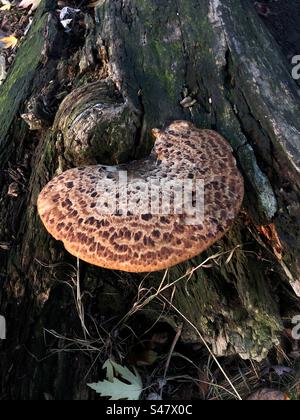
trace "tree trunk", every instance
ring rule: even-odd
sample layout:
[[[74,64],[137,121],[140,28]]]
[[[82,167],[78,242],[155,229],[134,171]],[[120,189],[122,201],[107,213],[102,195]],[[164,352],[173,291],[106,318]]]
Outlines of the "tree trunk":
[[[7,319],[7,340],[0,342],[1,399],[93,399],[85,384],[98,378],[101,357],[116,353],[125,324],[131,325],[138,336],[159,319],[175,327],[184,321],[182,341],[203,344],[203,337],[217,356],[239,355],[243,358],[261,360],[278,341],[283,328],[282,317],[291,317],[299,302],[300,291],[299,190],[300,183],[299,122],[300,103],[297,83],[292,79],[286,59],[248,1],[220,0],[100,0],[93,15],[90,8],[85,10],[85,37],[77,26],[70,34],[64,32],[58,21],[52,1],[47,0],[39,7],[32,26],[0,91],[0,313]],[[152,149],[151,128],[160,127],[175,119],[192,120],[197,126],[215,129],[230,141],[245,180],[246,194],[243,210],[233,229],[204,255],[170,270],[163,283],[164,290],[157,294],[164,272],[144,277],[100,269],[81,263],[79,270],[75,259],[47,234],[37,215],[36,202],[39,191],[54,175],[67,168],[84,163],[115,163],[144,156]],[[94,104],[104,102],[112,107],[122,106],[122,112],[104,121],[88,122],[88,140],[74,123],[75,119],[87,115]],[[126,141],[102,142],[107,128],[125,137]],[[80,278],[85,325],[79,300],[76,307],[76,285]],[[130,311],[138,291],[139,310]],[[193,103],[189,108],[181,105],[184,98]],[[125,121],[128,127],[126,133],[118,132]],[[138,289],[142,279],[144,290]],[[125,323],[120,321],[129,313]]]

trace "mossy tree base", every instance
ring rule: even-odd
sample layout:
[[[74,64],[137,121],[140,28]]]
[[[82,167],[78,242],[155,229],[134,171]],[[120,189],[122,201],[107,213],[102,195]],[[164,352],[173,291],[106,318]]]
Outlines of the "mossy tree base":
[[[243,211],[231,232],[205,255],[169,271],[167,280],[171,284],[211,256],[205,265],[164,291],[159,300],[152,301],[140,314],[148,326],[159,318],[175,327],[185,319],[182,341],[201,342],[199,332],[218,356],[237,354],[259,360],[277,343],[282,329],[282,316],[290,316],[300,294],[299,175],[300,157],[297,148],[300,130],[299,119],[300,104],[297,88],[277,47],[248,2],[227,0],[140,1],[105,0],[96,8],[95,19],[86,14],[88,33],[85,40],[64,33],[57,20],[52,1],[43,1],[33,25],[0,92],[0,280],[0,314],[7,316],[8,340],[0,343],[0,368],[1,398],[26,399],[47,398],[90,399],[85,379],[96,353],[69,353],[61,351],[49,357],[50,349],[69,347],[68,341],[44,333],[46,328],[66,337],[82,338],[83,334],[70,286],[76,279],[76,261],[45,232],[37,215],[36,202],[39,191],[54,174],[72,165],[90,160],[93,153],[85,147],[82,156],[73,150],[64,129],[64,123],[56,112],[63,99],[77,88],[110,77],[123,102],[130,103],[130,110],[121,115],[132,122],[132,135],[127,142],[129,150],[117,150],[117,158],[97,147],[97,126],[92,147],[106,162],[142,156],[151,150],[150,130],[175,119],[189,119],[199,126],[216,129],[231,142],[246,183],[246,197]],[[81,264],[80,276],[87,319],[92,335],[97,336],[94,321],[109,332],[130,309],[142,277],[108,271]],[[55,89],[54,119],[44,119],[41,130],[31,131],[19,115],[26,113],[26,101],[45,92],[50,97]],[[145,279],[144,286],[158,288],[164,273],[156,273]],[[8,186],[15,181],[20,187],[16,198],[8,195]],[[186,95],[197,104],[185,109],[180,103]],[[43,119],[43,113],[36,107],[36,117]],[[143,331],[136,317],[135,330]],[[76,112],[85,104],[73,104]],[[49,94],[49,82],[56,84]]]

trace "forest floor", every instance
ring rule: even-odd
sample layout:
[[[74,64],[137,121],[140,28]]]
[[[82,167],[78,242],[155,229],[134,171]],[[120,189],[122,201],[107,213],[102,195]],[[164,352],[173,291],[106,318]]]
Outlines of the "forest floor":
[[[167,384],[161,383],[161,388],[154,388],[147,394],[147,399],[159,399],[162,387],[167,398],[175,400],[185,400],[200,399],[221,400],[239,397],[246,400],[251,394],[253,399],[300,399],[300,343],[293,340],[291,336],[291,331],[287,329],[283,335],[280,345],[270,353],[268,358],[261,363],[249,361],[244,361],[237,357],[229,357],[219,360],[220,365],[228,374],[230,381],[224,378],[223,374],[210,352],[196,345],[187,345],[180,342],[180,330],[174,331],[168,326],[162,323],[157,323],[144,337],[143,342],[132,336],[124,337],[124,341],[115,344],[122,354],[126,354],[126,360],[128,364],[137,365],[149,384],[154,377],[163,376],[168,372],[168,377],[174,377]],[[253,1],[258,13],[280,45],[284,54],[289,61],[294,55],[299,54],[300,36],[300,5],[299,0],[283,0]],[[29,8],[25,10],[19,7],[20,0],[11,0],[12,7],[0,10],[0,85],[15,57],[19,44],[26,35],[32,20],[32,13]],[[65,6],[72,6],[72,2],[60,1],[60,10]],[[10,40],[11,44],[3,44],[2,40],[8,37],[14,37]],[[2,0],[2,6],[7,6],[9,2]]]

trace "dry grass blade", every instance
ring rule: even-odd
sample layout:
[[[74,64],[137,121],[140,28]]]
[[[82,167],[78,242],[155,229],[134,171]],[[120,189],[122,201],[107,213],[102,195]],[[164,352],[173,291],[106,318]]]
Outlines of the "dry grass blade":
[[[82,297],[80,285],[80,261],[78,257],[77,259],[77,264],[76,293],[76,306],[79,317],[83,331],[85,339],[90,335],[85,323],[85,315],[84,306],[82,302]]]
[[[242,400],[242,398],[236,389],[231,380],[219,362],[202,335],[196,326],[183,314],[165,297],[163,295],[162,297],[172,308],[174,310],[193,328],[201,340],[213,359],[216,364],[233,390],[238,400]]]
[[[0,48],[8,49],[11,48],[15,48],[18,42],[18,40],[15,36],[11,35],[10,36],[0,37]]]

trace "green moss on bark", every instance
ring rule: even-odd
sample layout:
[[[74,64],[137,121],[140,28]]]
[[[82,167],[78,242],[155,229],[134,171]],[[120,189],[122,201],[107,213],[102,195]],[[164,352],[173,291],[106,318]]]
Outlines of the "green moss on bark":
[[[42,15],[38,15],[35,19],[35,21],[23,44],[19,48],[14,65],[9,73],[7,78],[0,90],[0,157],[2,151],[5,147],[5,137],[7,134],[10,126],[16,116],[22,108],[22,103],[29,94],[32,86],[32,81],[36,74],[36,70],[41,60],[41,56],[44,44],[44,33],[48,18],[48,14]]]

